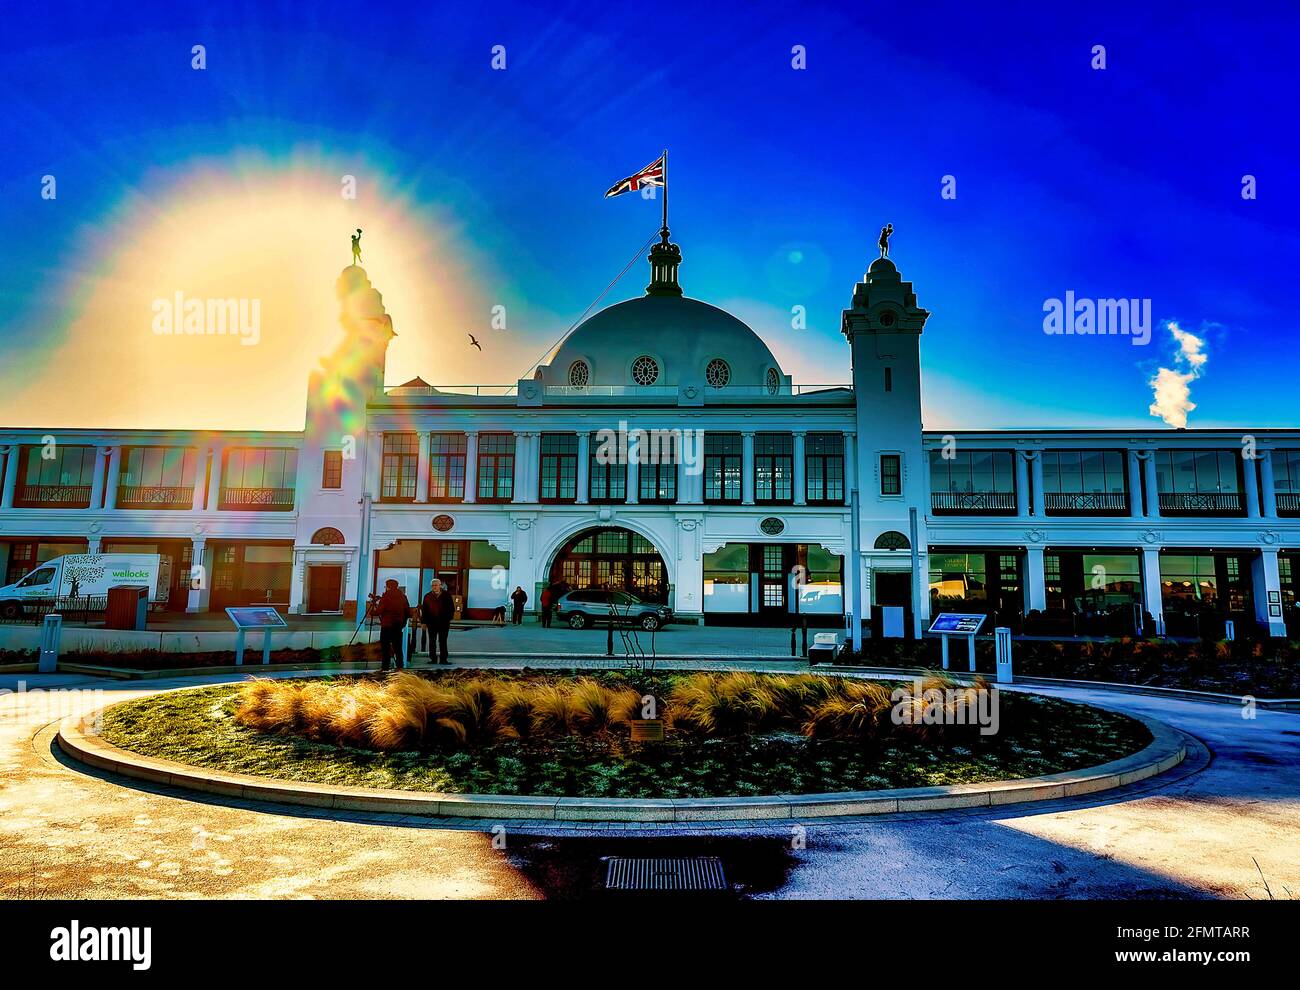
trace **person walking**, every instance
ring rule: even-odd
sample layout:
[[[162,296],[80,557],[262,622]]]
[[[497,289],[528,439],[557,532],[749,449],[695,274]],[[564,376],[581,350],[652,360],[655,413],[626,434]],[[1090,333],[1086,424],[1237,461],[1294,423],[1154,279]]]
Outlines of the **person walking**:
[[[401,670],[403,666],[403,635],[411,610],[407,597],[395,579],[388,579],[385,584],[385,590],[377,603],[376,610],[380,623],[381,670],[386,672],[389,668],[390,659],[395,662],[395,669]]]
[[[554,601],[553,587],[549,585],[543,589],[540,599],[540,613],[541,625],[545,628],[551,628],[552,609]]]
[[[430,590],[421,602],[421,620],[428,630],[429,636],[429,654],[431,663],[449,664],[448,643],[448,636],[455,609],[454,599],[449,590],[440,580],[436,579],[431,582]]]
[[[521,586],[517,586],[515,590],[510,597],[513,604],[512,620],[512,624],[518,625],[522,623],[524,607],[528,600],[528,596]]]

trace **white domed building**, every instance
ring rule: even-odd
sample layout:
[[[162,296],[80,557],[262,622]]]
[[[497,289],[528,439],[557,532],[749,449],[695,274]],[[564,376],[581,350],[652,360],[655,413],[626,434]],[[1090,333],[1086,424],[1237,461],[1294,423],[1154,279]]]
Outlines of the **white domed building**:
[[[60,430],[56,457],[44,456],[46,429],[0,428],[0,576],[11,585],[57,554],[125,551],[158,553],[166,564],[165,607],[199,613],[241,604],[271,604],[288,613],[354,615],[369,593],[394,577],[416,602],[436,577],[453,589],[463,618],[486,619],[520,587],[534,612],[545,587],[596,597],[622,591],[664,607],[681,622],[849,626],[867,619],[872,635],[912,634],[935,611],[984,612],[1016,631],[1060,636],[1127,633],[1221,634],[1227,621],[1277,637],[1300,627],[1300,430],[1025,430],[927,433],[922,430],[920,342],[928,314],[890,259],[874,260],[841,316],[851,380],[835,387],[793,383],[755,329],[717,307],[684,296],[677,280],[681,254],[666,233],[650,251],[651,279],[644,295],[608,306],[578,325],[534,375],[508,387],[436,388],[422,379],[385,387],[385,354],[394,331],[379,293],[359,266],[345,269],[337,284],[345,341],[311,378],[305,431]]]

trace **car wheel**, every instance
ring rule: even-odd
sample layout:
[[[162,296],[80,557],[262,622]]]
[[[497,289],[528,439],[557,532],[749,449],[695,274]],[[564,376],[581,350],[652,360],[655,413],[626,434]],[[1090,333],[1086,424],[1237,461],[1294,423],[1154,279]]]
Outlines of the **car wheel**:
[[[587,617],[582,613],[575,613],[570,616],[568,623],[571,629],[582,629],[586,627],[588,623]]]
[[[651,614],[643,616],[640,621],[641,628],[648,632],[654,632],[660,627],[661,623],[659,617]]]
[[[5,602],[0,604],[0,618],[11,621],[18,618],[21,613],[21,607],[19,603],[15,602]]]

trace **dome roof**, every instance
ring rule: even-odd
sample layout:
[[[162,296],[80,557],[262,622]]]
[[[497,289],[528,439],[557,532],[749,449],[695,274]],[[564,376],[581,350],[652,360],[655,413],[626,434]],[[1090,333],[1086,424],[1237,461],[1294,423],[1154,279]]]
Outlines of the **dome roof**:
[[[559,346],[548,365],[540,367],[538,376],[547,385],[638,385],[675,386],[691,384],[760,386],[783,374],[769,349],[751,328],[732,315],[707,303],[678,295],[649,295],[612,305],[584,321]]]

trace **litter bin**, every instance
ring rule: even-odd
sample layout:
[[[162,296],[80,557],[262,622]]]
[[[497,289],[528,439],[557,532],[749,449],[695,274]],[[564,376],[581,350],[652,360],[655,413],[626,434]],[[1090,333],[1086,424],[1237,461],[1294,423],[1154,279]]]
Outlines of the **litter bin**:
[[[149,588],[144,586],[115,586],[108,589],[105,626],[110,629],[144,631],[146,627]]]

